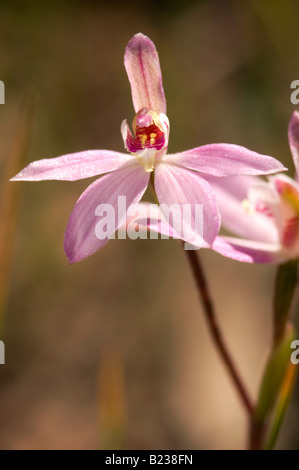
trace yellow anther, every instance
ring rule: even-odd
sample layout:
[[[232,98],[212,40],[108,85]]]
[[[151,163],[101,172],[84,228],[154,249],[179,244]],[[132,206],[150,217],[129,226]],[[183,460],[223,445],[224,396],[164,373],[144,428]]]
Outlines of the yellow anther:
[[[153,133],[151,133],[150,136],[150,143],[152,146],[155,142],[155,141],[157,134]]]

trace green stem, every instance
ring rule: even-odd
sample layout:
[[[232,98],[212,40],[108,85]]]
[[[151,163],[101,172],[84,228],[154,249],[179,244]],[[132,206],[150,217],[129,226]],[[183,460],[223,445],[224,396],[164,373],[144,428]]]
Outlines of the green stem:
[[[294,310],[296,297],[295,293],[298,285],[298,259],[289,261],[278,266],[275,281],[273,305],[273,350],[280,342],[284,335],[286,325],[290,318],[292,307]]]

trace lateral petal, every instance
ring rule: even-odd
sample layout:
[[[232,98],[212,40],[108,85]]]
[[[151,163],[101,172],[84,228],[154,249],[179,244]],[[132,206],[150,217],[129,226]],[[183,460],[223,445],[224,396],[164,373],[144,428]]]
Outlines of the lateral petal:
[[[108,242],[109,238],[126,220],[126,212],[131,204],[139,202],[147,187],[149,180],[149,174],[145,172],[139,164],[106,175],[92,183],[79,198],[71,214],[66,228],[64,244],[65,252],[70,263],[75,263],[91,255]],[[97,226],[99,220],[96,216],[102,215],[107,213],[107,229],[104,236],[99,237]],[[119,206],[119,196],[125,196],[126,200],[124,205]]]
[[[69,154],[54,158],[38,160],[31,163],[15,176],[10,181],[31,181],[54,180],[73,181],[87,178],[113,171],[118,169],[125,165],[129,165],[133,163],[135,158],[133,155],[106,150],[89,150],[85,151]]]

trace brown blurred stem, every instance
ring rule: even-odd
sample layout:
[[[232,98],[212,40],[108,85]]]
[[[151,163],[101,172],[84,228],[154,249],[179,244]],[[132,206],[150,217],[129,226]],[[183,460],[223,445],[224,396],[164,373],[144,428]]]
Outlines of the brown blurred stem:
[[[266,430],[266,424],[263,422],[256,422],[253,418],[250,424],[250,430],[249,449],[252,450],[262,450],[265,438]]]
[[[233,360],[224,341],[216,316],[211,296],[207,282],[199,256],[195,250],[184,250],[188,259],[198,290],[202,303],[206,320],[211,334],[217,349],[221,357],[224,362],[232,380],[238,392],[244,406],[251,417],[253,413],[253,405],[251,400],[240,376],[237,370]]]

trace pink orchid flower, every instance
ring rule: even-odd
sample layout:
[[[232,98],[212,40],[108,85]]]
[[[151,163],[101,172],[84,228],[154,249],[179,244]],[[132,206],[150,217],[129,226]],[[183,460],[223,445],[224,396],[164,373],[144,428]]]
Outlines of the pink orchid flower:
[[[106,150],[90,150],[33,162],[12,179],[30,181],[53,180],[72,181],[105,174],[91,184],[79,198],[71,214],[67,225],[64,244],[66,255],[71,263],[79,261],[94,253],[106,243],[117,228],[122,226],[126,220],[127,209],[140,201],[149,183],[150,175],[154,170],[154,186],[159,203],[167,205],[188,203],[191,207],[191,221],[194,243],[201,244],[203,240],[207,246],[212,246],[220,227],[220,216],[214,193],[209,183],[208,176],[227,177],[237,175],[251,175],[270,174],[285,170],[282,164],[270,156],[261,155],[240,146],[227,144],[210,144],[172,155],[167,153],[169,133],[169,123],[166,113],[166,104],[158,55],[152,40],[140,33],[130,40],[126,48],[124,59],[125,66],[131,86],[133,103],[136,114],[133,121],[131,132],[125,120],[120,127],[127,154]],[[98,239],[94,231],[97,221],[96,208],[102,204],[108,204],[114,207],[116,222],[108,232],[105,239]],[[197,204],[203,204],[203,235],[193,228]],[[126,208],[119,209],[119,196],[126,196]]]
[[[267,182],[257,177],[249,176],[226,178],[210,178],[209,180],[215,192],[219,207],[224,227],[239,237],[217,237],[213,245],[213,249],[225,256],[240,261],[255,263],[281,263],[293,259],[299,258],[299,186],[298,182],[299,164],[299,114],[296,110],[291,117],[288,129],[289,143],[296,171],[296,180],[281,174],[269,177]]]

